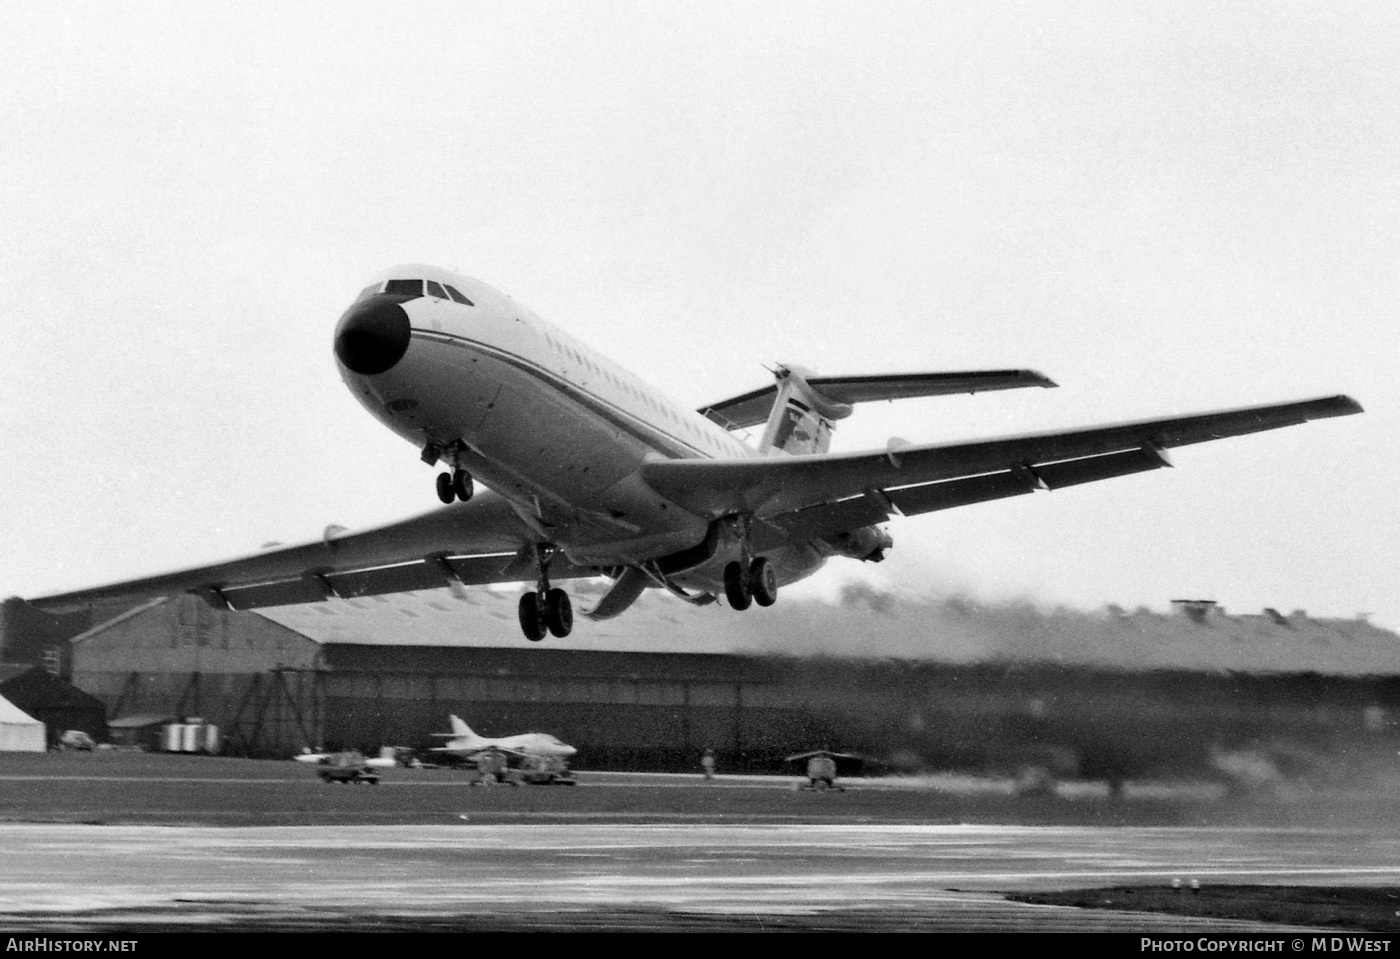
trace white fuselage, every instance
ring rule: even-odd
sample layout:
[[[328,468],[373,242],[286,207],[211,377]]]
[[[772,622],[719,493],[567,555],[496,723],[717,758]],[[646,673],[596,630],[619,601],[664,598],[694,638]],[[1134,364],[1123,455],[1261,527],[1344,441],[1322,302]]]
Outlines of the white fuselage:
[[[548,734],[536,733],[528,733],[505,737],[492,738],[470,735],[453,739],[435,751],[458,753],[467,757],[490,749],[497,749],[529,756],[542,756],[562,759],[576,755],[577,749]]]
[[[389,428],[421,449],[429,445],[451,451],[441,458],[465,470],[510,501],[522,518],[579,565],[626,566],[689,549],[704,540],[711,521],[682,509],[645,485],[637,473],[645,458],[758,457],[755,450],[696,411],[682,407],[645,382],[483,283],[439,269],[415,266],[407,274],[452,285],[471,300],[471,305],[424,295],[399,304],[410,321],[411,337],[403,356],[387,371],[364,376],[340,365],[343,378],[361,404]],[[824,560],[814,549],[798,548],[773,557],[783,582],[812,573]],[[705,589],[717,583],[718,569],[710,564],[676,580]]]

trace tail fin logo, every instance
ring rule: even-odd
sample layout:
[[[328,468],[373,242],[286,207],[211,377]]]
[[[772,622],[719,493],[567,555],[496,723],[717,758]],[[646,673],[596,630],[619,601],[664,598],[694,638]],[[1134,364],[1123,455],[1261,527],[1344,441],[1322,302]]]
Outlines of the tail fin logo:
[[[827,398],[806,381],[811,372],[796,366],[780,366],[775,372],[778,388],[760,447],[765,453],[780,452],[792,455],[819,454],[827,452],[831,444],[832,420],[848,416],[852,408]]]
[[[779,417],[770,447],[795,455],[827,452],[831,441],[831,424],[814,411],[796,399],[789,399],[783,408],[774,412]]]

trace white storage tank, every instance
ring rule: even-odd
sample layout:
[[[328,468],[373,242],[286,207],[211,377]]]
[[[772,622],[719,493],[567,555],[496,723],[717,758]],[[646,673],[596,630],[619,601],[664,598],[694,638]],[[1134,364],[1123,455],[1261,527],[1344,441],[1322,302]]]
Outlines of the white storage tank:
[[[181,750],[183,739],[183,724],[177,723],[171,723],[164,726],[162,732],[162,750],[169,752],[177,752]]]
[[[182,733],[180,751],[187,752],[197,752],[200,747],[200,736],[202,724],[194,723],[181,725]]]
[[[215,754],[219,753],[221,746],[221,741],[219,727],[214,724],[206,724],[202,726],[202,733],[201,742],[203,751],[210,754]]]

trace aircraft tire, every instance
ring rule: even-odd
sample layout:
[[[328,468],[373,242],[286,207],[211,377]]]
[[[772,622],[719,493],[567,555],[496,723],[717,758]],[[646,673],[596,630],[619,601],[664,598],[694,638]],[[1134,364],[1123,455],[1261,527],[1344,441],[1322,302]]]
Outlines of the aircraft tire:
[[[452,475],[447,473],[441,473],[437,475],[436,484],[436,490],[438,497],[443,504],[451,504],[456,497]]]
[[[533,642],[539,642],[545,637],[547,628],[543,620],[540,599],[538,593],[531,591],[522,595],[518,608],[520,625],[526,639]]]
[[[567,593],[563,589],[552,588],[545,594],[543,608],[543,621],[549,632],[556,637],[562,638],[568,636],[573,627],[573,615],[571,603]]]
[[[731,561],[724,569],[724,578],[725,594],[731,608],[741,611],[749,608],[753,599],[749,586],[749,582],[740,563]]]
[[[766,607],[772,606],[777,600],[778,588],[776,572],[771,562],[766,557],[758,557],[752,563],[749,572],[749,590],[753,599],[759,606]]]
[[[466,470],[456,469],[451,476],[451,486],[456,498],[464,503],[472,499],[473,492],[472,477]]]

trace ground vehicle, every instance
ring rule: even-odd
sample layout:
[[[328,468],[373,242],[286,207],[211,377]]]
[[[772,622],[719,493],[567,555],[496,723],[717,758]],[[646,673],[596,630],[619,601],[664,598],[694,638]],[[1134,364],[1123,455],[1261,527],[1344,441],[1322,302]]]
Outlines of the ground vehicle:
[[[83,731],[70,729],[61,734],[57,742],[57,747],[62,750],[93,751],[96,747],[96,743],[90,735]]]
[[[573,773],[569,771],[564,761],[558,757],[546,756],[525,756],[517,769],[512,772],[517,782],[540,785],[576,785],[577,781]]]
[[[359,752],[350,751],[331,754],[322,761],[318,769],[318,774],[323,781],[329,783],[357,784],[364,783],[375,785],[379,782],[379,773],[368,765],[366,758]]]

